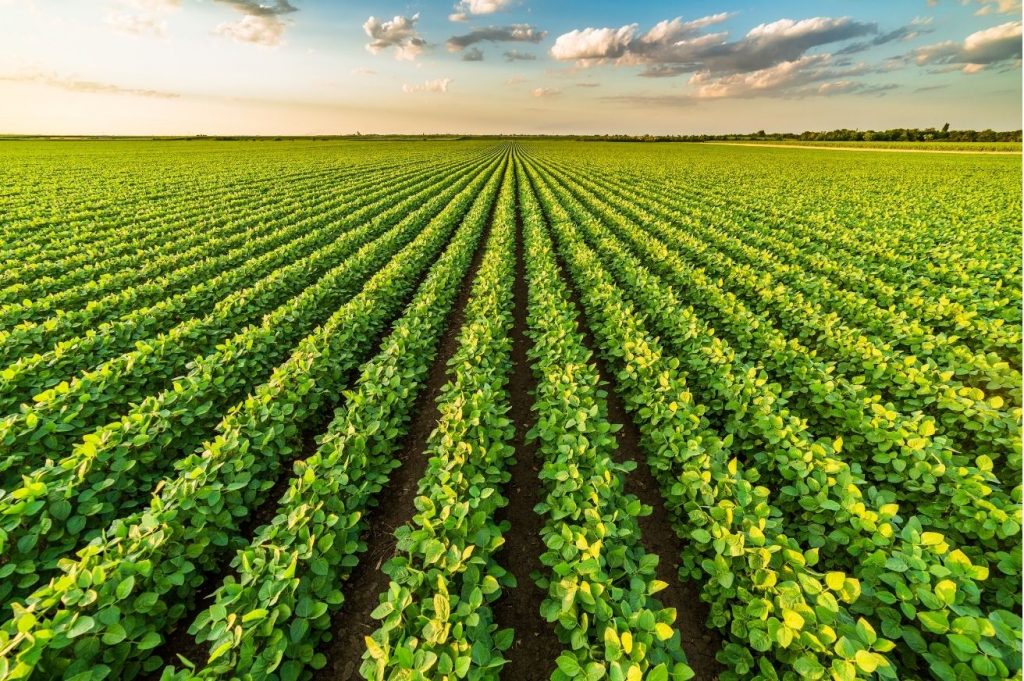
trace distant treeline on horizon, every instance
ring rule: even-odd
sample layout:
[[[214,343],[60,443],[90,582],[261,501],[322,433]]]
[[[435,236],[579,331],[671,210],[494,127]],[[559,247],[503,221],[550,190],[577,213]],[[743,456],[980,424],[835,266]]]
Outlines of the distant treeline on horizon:
[[[885,130],[862,130],[840,129],[825,131],[805,131],[801,133],[768,133],[762,130],[753,133],[682,135],[584,135],[576,138],[609,141],[677,141],[681,142],[734,141],[746,140],[751,141],[806,141],[923,142],[1022,142],[1022,131],[964,130],[950,130],[946,126],[940,129],[932,128],[897,128]]]
[[[841,129],[826,131],[806,131],[799,133],[757,131],[750,133],[659,135],[595,134],[469,134],[447,133],[425,134],[379,134],[343,133],[335,135],[209,135],[202,134],[173,136],[61,135],[0,135],[0,140],[38,139],[61,140],[167,140],[260,141],[356,139],[370,141],[399,141],[412,140],[435,141],[455,141],[465,139],[569,139],[583,141],[701,142],[736,141],[884,142],[936,142],[977,143],[1022,142],[1022,131],[964,130],[948,130],[948,124],[942,128],[897,128],[885,130],[863,130]]]

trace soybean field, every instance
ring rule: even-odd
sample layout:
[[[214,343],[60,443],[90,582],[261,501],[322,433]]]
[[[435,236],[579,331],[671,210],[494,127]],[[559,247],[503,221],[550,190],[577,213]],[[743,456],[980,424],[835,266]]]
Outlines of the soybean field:
[[[1021,679],[1021,160],[1019,155],[868,152],[731,145],[585,142],[498,138],[424,141],[3,141],[0,155],[0,679],[478,680]]]

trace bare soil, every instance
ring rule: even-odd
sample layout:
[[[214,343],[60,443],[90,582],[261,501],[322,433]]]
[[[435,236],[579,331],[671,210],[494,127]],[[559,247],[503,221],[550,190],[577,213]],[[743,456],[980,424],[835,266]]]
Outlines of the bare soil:
[[[367,548],[344,586],[346,600],[332,618],[333,639],[320,650],[327,656],[328,664],[313,675],[317,681],[329,680],[346,681],[360,678],[358,672],[365,649],[364,637],[376,630],[376,623],[370,615],[379,603],[379,595],[388,588],[391,579],[380,569],[394,554],[396,547],[395,531],[412,519],[419,481],[425,472],[428,462],[424,452],[429,436],[439,421],[437,401],[442,388],[448,381],[447,366],[458,346],[459,334],[465,320],[465,311],[491,229],[491,220],[487,221],[467,274],[461,284],[435,359],[429,371],[424,389],[417,398],[411,423],[403,445],[396,455],[402,465],[392,471],[388,484],[379,493],[380,504],[367,513],[368,533],[364,538]]]
[[[540,534],[544,520],[533,508],[542,501],[542,487],[538,478],[541,462],[535,442],[527,442],[525,435],[535,422],[531,410],[536,383],[531,370],[527,351],[531,344],[525,333],[527,326],[527,288],[523,248],[523,233],[521,217],[517,209],[516,246],[516,276],[514,290],[514,321],[512,333],[512,352],[513,368],[509,385],[511,400],[510,416],[516,427],[514,443],[516,461],[510,470],[511,478],[506,488],[509,505],[502,509],[499,519],[511,522],[499,559],[516,578],[517,588],[506,590],[494,606],[496,620],[501,628],[512,627],[516,633],[512,646],[504,655],[508,662],[502,670],[502,676],[511,679],[548,679],[554,670],[555,662],[563,647],[555,633],[554,626],[546,622],[541,615],[541,606],[546,594],[532,579],[531,572],[545,570],[540,558],[546,548]]]

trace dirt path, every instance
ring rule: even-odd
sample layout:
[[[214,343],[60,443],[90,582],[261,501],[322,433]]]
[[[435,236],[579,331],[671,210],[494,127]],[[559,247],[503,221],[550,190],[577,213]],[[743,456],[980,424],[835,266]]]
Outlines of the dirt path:
[[[505,542],[498,559],[516,578],[517,588],[506,590],[493,607],[496,620],[502,628],[511,626],[515,632],[514,645],[504,654],[508,661],[502,672],[502,678],[513,679],[549,678],[555,667],[555,660],[563,650],[552,624],[547,623],[541,615],[541,606],[547,594],[531,579],[531,571],[543,574],[546,569],[539,558],[546,548],[541,537],[544,518],[533,510],[543,499],[543,487],[539,479],[539,471],[542,464],[536,441],[526,441],[526,433],[537,421],[531,411],[535,382],[527,352],[531,342],[526,335],[528,294],[525,269],[522,219],[517,200],[516,215],[516,271],[512,359],[513,367],[509,385],[511,408],[509,415],[515,424],[514,446],[516,462],[510,471],[512,477],[504,490],[510,504],[502,509],[498,519],[510,521],[511,527],[505,535]]]
[[[346,601],[332,617],[333,640],[321,647],[329,663],[313,675],[314,681],[346,681],[360,678],[358,672],[365,646],[364,637],[372,634],[379,623],[369,615],[379,602],[379,595],[389,587],[390,579],[382,570],[383,565],[394,555],[397,542],[395,531],[410,520],[415,511],[414,502],[418,492],[418,484],[426,469],[428,461],[424,454],[426,444],[439,419],[437,399],[448,380],[448,362],[457,350],[460,332],[465,320],[465,312],[491,232],[495,201],[486,225],[480,236],[471,264],[461,284],[423,390],[417,397],[412,420],[403,445],[396,455],[402,465],[393,471],[386,486],[377,496],[381,503],[367,513],[369,530],[365,538],[367,549],[345,584]]]
[[[725,146],[781,148],[792,149],[807,149],[841,151],[885,152],[906,153],[968,154],[973,155],[1012,155],[1021,156],[1022,152],[1014,151],[970,150],[952,149],[948,150],[934,149],[914,149],[867,147],[857,147],[837,146],[760,143],[732,142],[701,142],[705,144]]]

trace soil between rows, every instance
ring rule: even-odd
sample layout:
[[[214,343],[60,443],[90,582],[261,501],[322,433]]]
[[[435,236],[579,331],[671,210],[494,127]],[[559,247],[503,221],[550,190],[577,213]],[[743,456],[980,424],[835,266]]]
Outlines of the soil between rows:
[[[279,504],[293,476],[293,465],[296,461],[312,456],[318,448],[317,436],[326,431],[342,401],[340,394],[335,402],[325,401],[303,424],[297,440],[298,445],[290,457],[282,462],[273,485],[263,498],[239,524],[238,536],[251,540],[259,528],[271,522],[276,515]],[[148,680],[158,679],[166,665],[179,663],[182,657],[198,665],[206,660],[210,651],[208,643],[198,643],[188,630],[198,614],[209,605],[215,592],[223,584],[220,576],[229,572],[235,551],[223,551],[218,560],[221,567],[208,575],[196,592],[193,600],[184,617],[177,622],[173,630],[164,634],[164,641],[154,652],[163,660],[163,664],[153,672],[143,676]],[[362,361],[373,355],[392,330],[402,313],[398,312],[373,338]],[[429,267],[425,267],[417,277],[417,286],[413,287],[401,309],[413,298],[420,283],[428,277]],[[348,372],[342,384],[346,386],[352,385],[359,375],[359,367]],[[472,266],[477,267],[483,246],[478,244]],[[438,253],[443,252],[457,231],[455,227]],[[412,508],[417,476],[413,482],[408,508]],[[418,402],[415,415],[425,411]],[[370,620],[369,613],[376,606],[375,602],[367,611],[366,619]],[[358,639],[360,656],[362,649],[362,635]],[[460,289],[459,303],[464,292]],[[363,282],[364,287],[372,275]],[[408,244],[397,252],[403,252]],[[379,590],[371,594],[375,598]],[[426,431],[428,436],[433,426]]]
[[[531,578],[531,572],[545,570],[540,558],[546,548],[540,534],[544,520],[533,508],[542,501],[542,487],[539,480],[541,462],[536,444],[526,440],[526,434],[535,421],[531,411],[536,382],[533,376],[527,351],[531,342],[526,335],[527,321],[527,288],[523,247],[523,225],[517,202],[516,219],[516,254],[512,340],[512,355],[513,367],[508,388],[510,396],[510,417],[515,425],[514,447],[516,462],[510,469],[511,478],[504,492],[510,503],[499,512],[499,522],[506,520],[511,524],[498,560],[516,577],[517,587],[506,590],[493,606],[496,620],[501,628],[512,627],[515,633],[512,646],[503,654],[508,661],[502,671],[502,677],[513,679],[532,679],[549,678],[562,647],[551,625],[541,615],[541,606],[546,594]]]
[[[346,600],[332,618],[333,639],[321,650],[327,657],[327,665],[314,674],[315,681],[360,679],[358,672],[365,648],[364,637],[372,634],[377,626],[370,613],[379,605],[379,595],[388,588],[391,579],[380,569],[394,554],[396,547],[395,531],[412,518],[419,483],[429,462],[424,455],[427,440],[439,421],[437,400],[443,387],[448,381],[448,363],[458,349],[459,333],[465,320],[465,312],[492,228],[494,204],[490,215],[482,233],[468,271],[461,284],[434,361],[429,371],[424,389],[417,398],[412,414],[413,418],[403,445],[396,455],[402,465],[392,471],[388,484],[380,491],[378,498],[381,502],[365,515],[370,532],[363,538],[368,548],[344,585]]]

